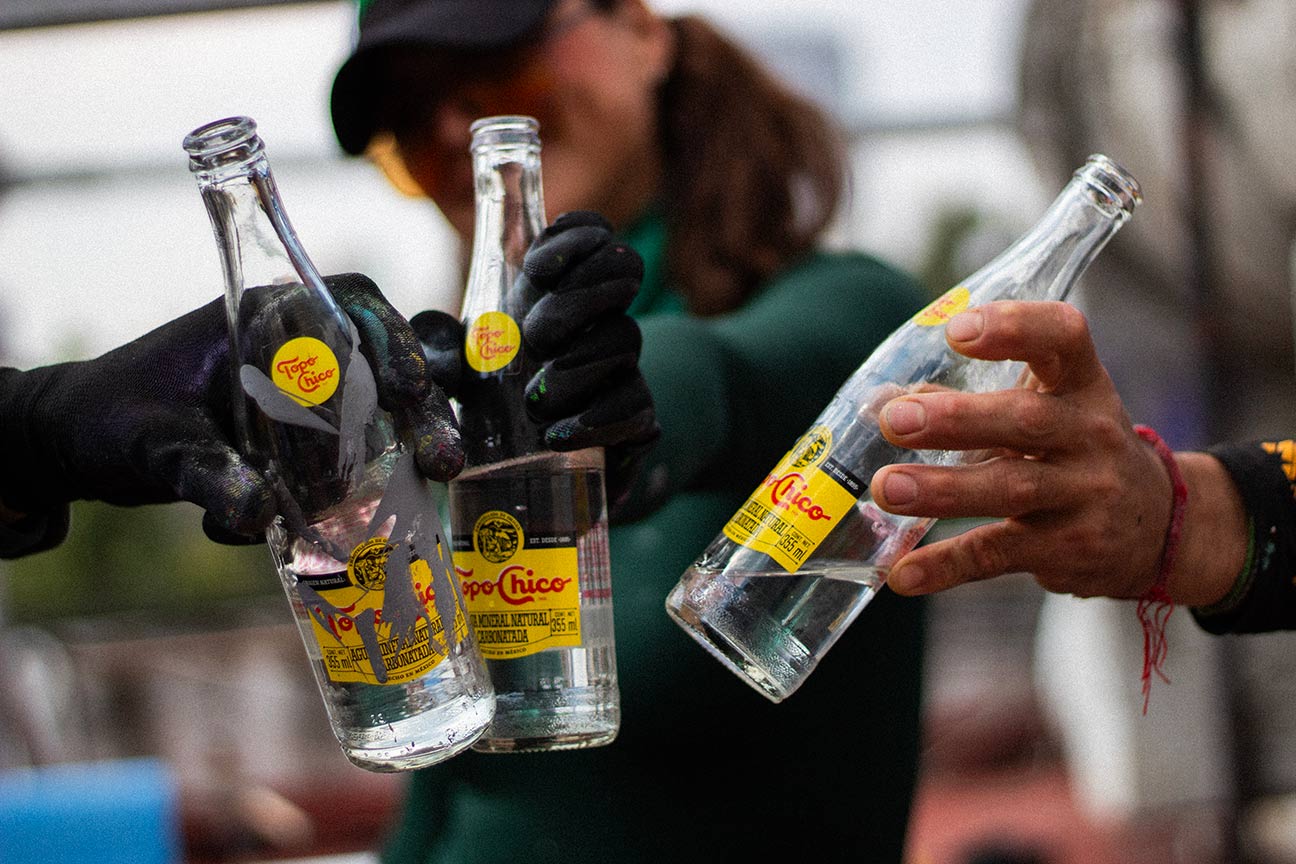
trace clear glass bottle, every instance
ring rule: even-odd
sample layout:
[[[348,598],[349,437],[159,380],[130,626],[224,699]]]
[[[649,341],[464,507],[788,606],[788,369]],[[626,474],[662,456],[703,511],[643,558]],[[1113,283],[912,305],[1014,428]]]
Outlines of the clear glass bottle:
[[[711,654],[775,703],[793,693],[883,584],[890,566],[920,541],[935,520],[888,514],[873,503],[868,488],[874,470],[898,462],[955,464],[973,457],[957,452],[907,450],[889,444],[878,429],[878,412],[887,401],[902,393],[932,386],[978,393],[1017,385],[1024,371],[1023,363],[976,361],[953,352],[945,340],[944,323],[964,309],[998,299],[1062,300],[1093,258],[1130,215],[1141,198],[1137,182],[1111,159],[1095,154],[1080,168],[1033,229],[984,267],[926,307],[887,338],[841,388],[809,430],[794,445],[670,592],[665,605],[672,618]]]
[[[254,121],[237,116],[201,126],[183,140],[212,224],[224,270],[235,394],[233,409],[242,454],[272,480],[278,513],[266,539],[310,658],[334,732],[351,762],[374,771],[408,770],[439,762],[469,747],[493,717],[493,692],[469,628],[456,579],[452,579],[435,488],[416,471],[412,450],[402,443],[389,415],[378,407],[374,374],[359,349],[358,332],[324,285],[287,219]]]
[[[496,718],[473,748],[487,752],[573,749],[608,744],[618,732],[620,711],[615,659],[602,448],[556,453],[545,447],[541,429],[526,416],[523,393],[540,364],[527,355],[518,326],[532,302],[521,276],[523,256],[544,226],[538,125],[528,117],[492,117],[477,121],[471,128],[477,210],[473,247],[463,314],[467,368],[459,414],[467,453],[467,468],[450,485],[454,559],[474,629],[496,691]]]

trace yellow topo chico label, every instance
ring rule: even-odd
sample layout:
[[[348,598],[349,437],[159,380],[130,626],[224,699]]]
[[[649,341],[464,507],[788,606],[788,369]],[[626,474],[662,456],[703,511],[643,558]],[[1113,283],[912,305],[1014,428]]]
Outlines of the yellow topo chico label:
[[[968,308],[970,300],[970,291],[965,287],[960,285],[950,289],[915,315],[913,322],[920,326],[940,326],[945,324],[953,317]]]
[[[577,550],[572,537],[527,537],[520,523],[506,511],[492,510],[479,516],[472,533],[472,550],[459,549],[454,552],[454,564],[481,654],[488,660],[514,659],[557,647],[578,647],[582,644]]]
[[[448,656],[448,643],[434,601],[432,573],[427,561],[416,560],[409,566],[413,593],[423,613],[405,633],[395,633],[391,623],[383,619],[387,558],[393,547],[386,538],[376,537],[358,545],[351,553],[345,572],[299,577],[298,589],[312,621],[312,631],[321,651],[321,661],[332,681],[377,684],[398,684],[416,679],[443,661]],[[462,610],[455,608],[455,643],[467,636],[467,623]]]
[[[725,526],[723,532],[729,539],[747,548],[767,554],[789,573],[796,573],[833,528],[849,513],[864,490],[864,484],[832,456],[832,430],[819,425],[803,435]]]

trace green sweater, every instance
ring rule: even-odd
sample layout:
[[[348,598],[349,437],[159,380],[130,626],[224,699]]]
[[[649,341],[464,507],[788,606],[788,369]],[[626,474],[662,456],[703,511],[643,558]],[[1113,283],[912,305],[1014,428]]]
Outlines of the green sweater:
[[[923,604],[882,592],[800,689],[782,705],[771,704],[715,661],[668,619],[662,603],[674,583],[875,345],[919,307],[922,297],[910,279],[864,255],[816,253],[771,281],[737,311],[710,318],[692,317],[662,278],[664,234],[660,220],[647,219],[626,237],[645,259],[646,278],[633,309],[645,337],[640,365],[654,396],[663,433],[641,475],[665,504],[637,522],[612,526],[611,551],[622,728],[613,745],[584,751],[495,755],[469,753],[413,775],[402,818],[384,853],[388,864],[504,862],[756,862],[784,853],[805,861],[806,849],[832,850],[815,861],[900,862],[917,764]]]

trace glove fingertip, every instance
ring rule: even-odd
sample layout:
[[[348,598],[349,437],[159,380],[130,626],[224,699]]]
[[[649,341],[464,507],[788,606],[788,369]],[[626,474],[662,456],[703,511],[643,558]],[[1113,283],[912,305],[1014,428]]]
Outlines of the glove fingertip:
[[[419,312],[410,319],[410,323],[420,341],[441,348],[456,347],[463,339],[463,325],[458,319],[443,311],[430,309]]]
[[[178,499],[191,501],[204,509],[204,527],[211,526],[207,536],[217,539],[213,532],[254,538],[262,534],[276,516],[275,496],[265,477],[255,467],[243,460],[228,444],[214,443],[207,447],[195,448],[178,460],[179,469],[175,475],[174,488]]]
[[[258,473],[255,485],[240,483],[235,489],[231,489],[233,505],[220,514],[222,525],[237,533],[247,535],[258,535],[264,532],[275,518],[276,510],[273,493]]]
[[[546,446],[555,451],[568,451],[581,449],[592,444],[588,439],[592,430],[587,427],[576,417],[569,417],[551,424],[544,432],[544,439]]]
[[[398,420],[404,438],[413,448],[416,464],[422,474],[433,481],[444,482],[454,478],[462,470],[465,460],[465,449],[457,420],[449,403],[439,391],[433,388],[434,392],[422,403],[399,416]]]
[[[246,466],[237,466],[219,485],[219,489],[208,504],[198,503],[206,508],[202,519],[204,532],[215,542],[227,545],[251,545],[264,540],[264,532],[274,520],[276,511],[273,493],[261,474]]]
[[[455,429],[450,435],[444,429],[440,433],[419,435],[415,443],[415,459],[420,471],[427,478],[437,482],[446,482],[454,478],[462,471],[466,457],[461,437]]]
[[[205,535],[212,541],[222,545],[237,546],[246,546],[259,544],[265,540],[263,531],[250,534],[239,533],[224,526],[210,513],[203,513],[202,526]]]

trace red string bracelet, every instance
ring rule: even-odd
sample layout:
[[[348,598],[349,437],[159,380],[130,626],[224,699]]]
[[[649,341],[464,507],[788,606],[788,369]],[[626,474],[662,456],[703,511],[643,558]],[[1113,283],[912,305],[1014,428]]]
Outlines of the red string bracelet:
[[[1142,440],[1150,444],[1168,470],[1172,486],[1172,509],[1157,577],[1151,588],[1138,600],[1137,612],[1144,636],[1144,661],[1142,674],[1143,714],[1147,712],[1154,672],[1163,682],[1170,683],[1163,670],[1168,648],[1165,630],[1175,605],[1167,590],[1167,582],[1176,559],[1185,516],[1188,490],[1172,451],[1155,431],[1148,426],[1138,425],[1133,428]]]

